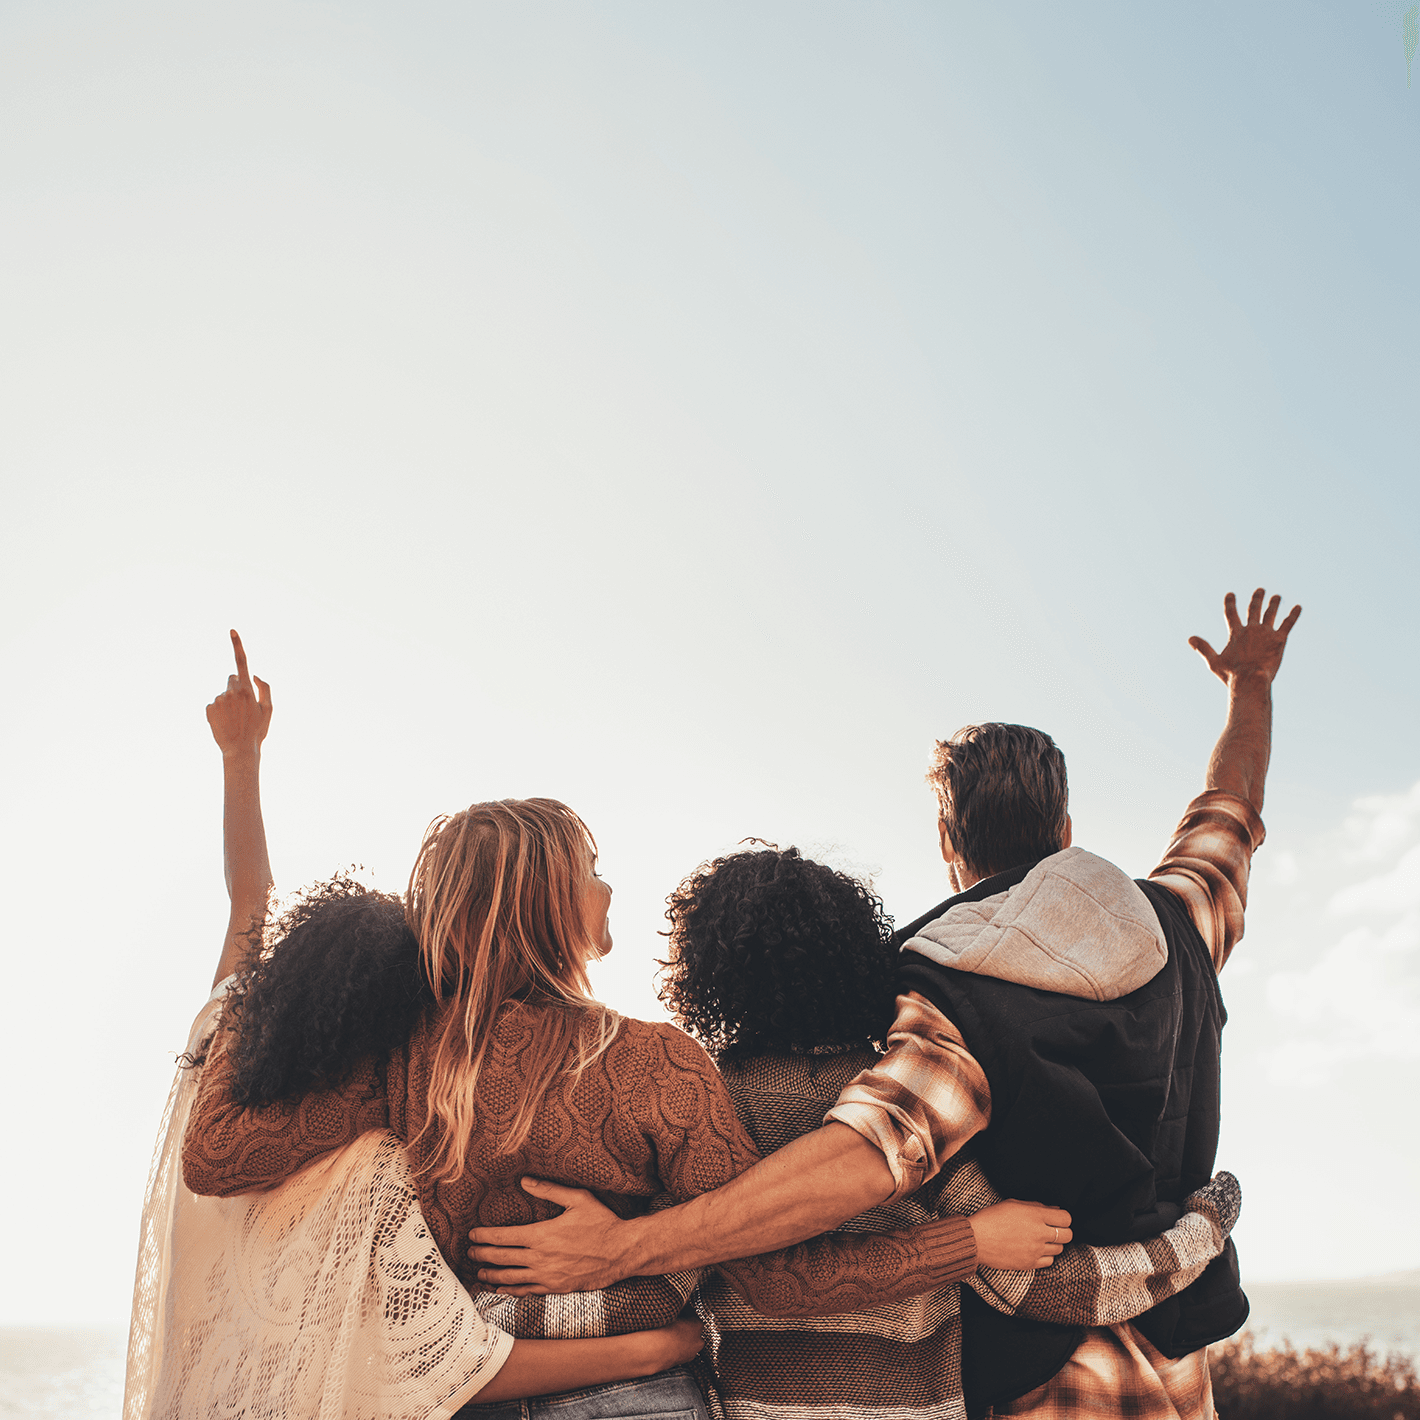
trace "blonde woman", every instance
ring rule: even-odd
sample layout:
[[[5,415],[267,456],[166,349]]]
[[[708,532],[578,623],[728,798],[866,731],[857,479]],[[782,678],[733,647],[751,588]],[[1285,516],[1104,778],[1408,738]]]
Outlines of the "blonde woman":
[[[559,801],[534,799],[481,804],[434,822],[415,862],[405,906],[411,943],[403,969],[397,949],[371,970],[360,940],[371,935],[375,902],[331,887],[318,895],[267,957],[250,962],[232,990],[225,1025],[212,1044],[184,1140],[183,1177],[197,1195],[229,1196],[268,1188],[371,1131],[391,1130],[408,1151],[422,1214],[443,1257],[473,1294],[484,1320],[519,1339],[598,1338],[669,1326],[685,1308],[700,1274],[635,1278],[573,1297],[512,1297],[481,1290],[465,1252],[472,1227],[520,1224],[551,1216],[553,1206],[523,1189],[525,1175],[592,1190],[624,1217],[644,1210],[659,1196],[677,1203],[718,1187],[752,1166],[758,1156],[711,1061],[700,1046],[674,1027],[621,1018],[591,998],[585,965],[610,949],[610,888],[596,874],[596,843],[579,817]],[[970,1274],[979,1262],[972,1222],[953,1216],[901,1234],[819,1238],[777,1255],[725,1264],[721,1272],[760,1311],[790,1315],[844,1311],[870,1291],[880,1300],[916,1294]],[[562,1420],[675,1414],[705,1416],[702,1394],[684,1368],[541,1403]],[[1011,1234],[984,1262],[1030,1268],[1055,1251],[1045,1210],[1010,1203]],[[258,878],[266,852],[255,830],[238,856]],[[229,809],[255,797],[255,767],[247,784],[229,781]],[[243,666],[227,694],[262,704],[249,689]]]
[[[271,880],[259,799],[258,761],[271,716],[270,688],[249,676],[240,639],[232,632],[238,671],[207,711],[223,759],[226,790],[224,836],[231,915],[211,997],[196,1018],[169,1100],[148,1184],[140,1236],[124,1408],[125,1420],[288,1420],[405,1420],[446,1418],[469,1399],[503,1400],[655,1374],[691,1358],[702,1345],[697,1324],[678,1320],[649,1331],[585,1340],[517,1340],[484,1319],[432,1241],[419,1208],[406,1153],[389,1130],[373,1131],[323,1156],[277,1189],[232,1199],[200,1197],[181,1186],[180,1149],[219,1014],[251,999],[253,970],[271,972],[278,957],[232,976],[249,935],[265,916]],[[347,1045],[371,1050],[391,992],[401,1020],[419,994],[416,951],[397,901],[344,882],[306,899],[283,918],[295,947],[279,957],[288,990],[284,1005],[306,1022],[297,1058],[281,1062],[288,1072],[308,1071],[321,1049],[320,1023],[337,995],[358,1033]],[[343,924],[342,963],[322,959],[321,940],[295,928],[322,914]]]

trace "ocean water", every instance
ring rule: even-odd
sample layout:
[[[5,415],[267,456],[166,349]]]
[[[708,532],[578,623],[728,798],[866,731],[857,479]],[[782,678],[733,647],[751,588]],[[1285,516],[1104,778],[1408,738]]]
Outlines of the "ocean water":
[[[127,1333],[124,1326],[101,1328],[0,1327],[0,1417],[70,1417],[74,1420],[118,1420],[121,1414]]]
[[[1252,1305],[1248,1326],[1260,1348],[1276,1347],[1286,1340],[1298,1349],[1316,1348],[1334,1341],[1346,1347],[1365,1338],[1377,1352],[1398,1351],[1420,1363],[1420,1270],[1375,1279],[1331,1283],[1243,1284]]]
[[[33,1328],[0,1328],[0,1417],[62,1417],[66,1420],[120,1420],[127,1331],[123,1328]],[[1334,1341],[1344,1346],[1367,1338],[1378,1351],[1399,1351],[1420,1362],[1420,1271],[1367,1281],[1334,1283],[1254,1284],[1246,1287],[1253,1306],[1249,1327],[1261,1347],[1280,1345],[1285,1338],[1301,1350]]]

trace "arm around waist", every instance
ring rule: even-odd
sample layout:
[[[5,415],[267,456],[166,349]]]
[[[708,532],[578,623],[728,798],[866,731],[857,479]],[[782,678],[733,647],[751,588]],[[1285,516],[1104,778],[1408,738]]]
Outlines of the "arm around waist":
[[[722,1264],[718,1269],[736,1292],[762,1315],[782,1318],[846,1313],[892,1303],[958,1282],[973,1274],[977,1265],[976,1244],[968,1217],[952,1216],[911,1228],[880,1234],[830,1234],[769,1254]]]

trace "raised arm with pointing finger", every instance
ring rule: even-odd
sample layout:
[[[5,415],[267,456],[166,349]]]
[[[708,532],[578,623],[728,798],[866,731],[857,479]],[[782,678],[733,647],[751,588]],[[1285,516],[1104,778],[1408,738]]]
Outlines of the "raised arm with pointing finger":
[[[273,884],[260,802],[260,750],[269,728],[272,712],[271,688],[265,682],[250,675],[241,638],[234,629],[230,633],[237,671],[229,677],[227,687],[206,709],[207,720],[223,757],[224,791],[224,869],[231,907],[227,930],[214,979],[214,986],[235,971],[251,932],[265,920]]]

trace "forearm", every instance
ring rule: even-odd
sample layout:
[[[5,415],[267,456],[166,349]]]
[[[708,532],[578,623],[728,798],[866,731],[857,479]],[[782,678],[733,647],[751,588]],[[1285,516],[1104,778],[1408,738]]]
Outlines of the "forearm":
[[[632,1275],[657,1275],[742,1258],[790,1246],[829,1230],[893,1195],[895,1184],[882,1152],[846,1126],[834,1123],[808,1134],[779,1150],[725,1186],[673,1208],[619,1223],[614,1230],[604,1284]]]
[[[762,1256],[721,1264],[719,1271],[742,1298],[763,1315],[774,1317],[835,1315],[898,1301],[960,1281],[974,1273],[977,1263],[975,1240],[968,1218],[953,1216],[917,1227],[883,1234],[830,1234]]]
[[[1234,794],[1248,802],[1259,814],[1263,804],[1265,781],[1270,759],[1272,723],[1271,680],[1260,674],[1235,675],[1228,680],[1229,704],[1227,722],[1209,760],[1206,787]]]
[[[516,1340],[505,1362],[492,1380],[475,1394],[479,1403],[543,1395],[651,1375],[677,1363],[678,1357],[666,1341],[663,1330],[606,1338],[571,1340]]]
[[[260,800],[260,746],[223,754],[224,790],[223,836],[225,877],[231,905],[228,927],[213,985],[235,971],[249,933],[265,916],[273,883]]]
[[[1069,1245],[1048,1269],[1025,1273],[985,1268],[968,1282],[981,1297],[998,1310],[1065,1325],[1108,1326],[1130,1320],[1189,1286],[1223,1250],[1241,1208],[1241,1190],[1232,1174],[1223,1173],[1185,1200],[1186,1213],[1170,1228],[1153,1238],[1129,1245]]]

